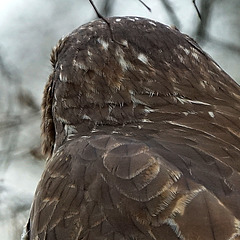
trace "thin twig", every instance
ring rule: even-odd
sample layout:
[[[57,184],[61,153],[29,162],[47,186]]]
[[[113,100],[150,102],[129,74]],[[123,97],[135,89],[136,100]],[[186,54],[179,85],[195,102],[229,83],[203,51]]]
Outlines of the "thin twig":
[[[151,8],[141,0],[138,1],[143,5],[143,6],[147,8],[149,12],[151,12]]]
[[[110,32],[110,34],[112,41],[118,43],[118,44],[124,46],[124,47],[126,46],[114,39],[112,29],[110,24],[108,20],[101,14],[99,12],[92,0],[89,0],[90,3],[94,9],[98,17],[99,18],[103,20],[108,25]]]
[[[92,0],[89,0],[90,3],[94,9],[95,13],[97,14],[98,18],[102,19],[108,26],[110,31],[111,39],[114,41],[113,35],[110,23],[109,22],[104,16],[100,14],[98,10]]]
[[[194,6],[197,12],[199,19],[202,20],[201,14],[196,4],[195,0],[192,0]]]
[[[89,0],[90,3],[94,9],[94,10],[98,17],[99,18],[103,19],[107,24],[108,22],[99,12],[92,0]]]

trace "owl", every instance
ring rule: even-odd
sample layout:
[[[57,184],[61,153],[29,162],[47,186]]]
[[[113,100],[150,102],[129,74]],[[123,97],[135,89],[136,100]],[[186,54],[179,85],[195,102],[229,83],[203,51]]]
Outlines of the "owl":
[[[42,147],[47,159],[45,169],[37,188],[28,221],[22,239],[39,240],[196,240],[240,240],[240,88],[194,40],[175,29],[149,19],[134,17],[112,17],[96,20],[81,26],[60,41],[52,52],[51,59],[53,69],[45,88],[42,105]]]

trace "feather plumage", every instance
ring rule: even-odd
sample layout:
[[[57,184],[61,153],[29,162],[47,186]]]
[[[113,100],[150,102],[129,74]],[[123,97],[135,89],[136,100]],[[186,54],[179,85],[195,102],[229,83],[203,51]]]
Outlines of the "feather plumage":
[[[112,31],[112,36],[105,21],[97,20],[82,26],[60,41],[59,45],[54,49],[51,60],[54,69],[44,90],[42,128],[43,134],[43,149],[48,158],[45,170],[37,188],[28,226],[30,240],[56,239],[111,239],[202,240],[240,240],[240,88],[192,39],[176,30],[151,20],[132,17],[108,18]]]

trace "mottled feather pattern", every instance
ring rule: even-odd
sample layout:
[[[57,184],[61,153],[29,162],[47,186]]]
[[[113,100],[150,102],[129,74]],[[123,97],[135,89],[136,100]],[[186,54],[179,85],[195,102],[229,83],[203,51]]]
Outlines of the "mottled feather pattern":
[[[240,88],[192,39],[176,30],[151,20],[133,17],[108,18],[112,32],[112,37],[106,21],[97,20],[80,27],[59,42],[58,46],[53,50],[51,61],[54,68],[44,91],[42,125],[43,149],[48,159],[45,170],[37,188],[27,228],[29,240],[38,240],[85,239],[91,240],[100,239],[115,240],[134,239],[165,240],[240,240]]]

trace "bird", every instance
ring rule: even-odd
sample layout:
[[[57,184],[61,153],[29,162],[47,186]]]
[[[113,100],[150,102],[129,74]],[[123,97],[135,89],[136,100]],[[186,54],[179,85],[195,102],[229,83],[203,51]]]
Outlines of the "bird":
[[[121,240],[240,240],[240,86],[190,37],[182,33],[177,29],[146,18],[126,16],[98,19],[81,26],[65,37],[61,39],[51,53],[52,72],[45,87],[42,104],[42,148],[46,158],[45,170],[37,187],[28,222],[21,239],[40,240]]]

